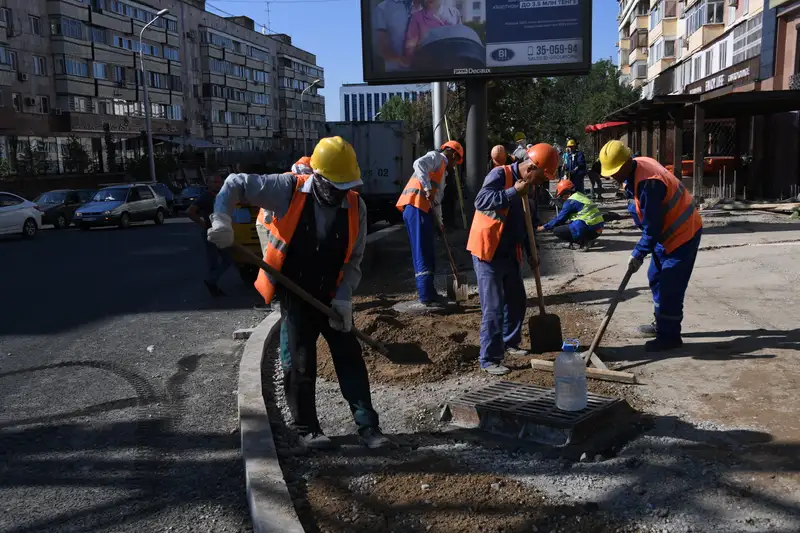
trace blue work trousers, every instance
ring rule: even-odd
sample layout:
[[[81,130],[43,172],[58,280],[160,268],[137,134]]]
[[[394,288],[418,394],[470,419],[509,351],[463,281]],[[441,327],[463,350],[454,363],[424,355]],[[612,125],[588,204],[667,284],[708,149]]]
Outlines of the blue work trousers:
[[[482,314],[480,333],[480,358],[481,368],[493,363],[502,363],[506,347],[518,348],[521,341],[522,326],[526,309],[526,295],[522,275],[521,265],[517,257],[497,254],[491,262],[484,262],[473,255],[473,263],[476,274]]]
[[[434,284],[435,264],[435,239],[436,223],[431,212],[427,213],[411,205],[405,205],[403,212],[403,217],[409,237],[415,277],[419,300],[424,303],[431,303],[437,300],[437,295]]]
[[[656,246],[648,270],[648,278],[653,297],[657,334],[658,338],[668,341],[680,340],[681,334],[681,324],[683,316],[683,306],[685,294],[694,266],[700,242],[702,229],[692,239],[668,254],[660,244]]]
[[[207,270],[206,281],[211,282],[216,284],[228,268],[233,264],[233,260],[228,250],[221,250],[214,244],[206,240],[204,235],[204,241],[207,263]]]

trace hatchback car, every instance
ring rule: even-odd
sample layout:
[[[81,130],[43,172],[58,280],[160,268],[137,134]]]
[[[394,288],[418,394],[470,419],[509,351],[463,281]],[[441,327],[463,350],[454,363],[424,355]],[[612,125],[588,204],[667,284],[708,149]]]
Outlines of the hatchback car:
[[[199,197],[207,191],[207,187],[203,186],[190,186],[183,189],[183,190],[175,201],[175,207],[176,211],[184,211]]]
[[[16,195],[10,193],[0,192],[0,235],[7,234],[20,234],[25,238],[30,239],[34,237],[41,226],[41,222],[42,216],[41,212],[36,204]]]
[[[96,190],[82,189],[76,190],[56,190],[47,192],[42,194],[34,200],[42,212],[42,223],[52,225],[57,229],[63,229],[68,227],[71,223],[76,209],[91,199]]]
[[[166,199],[156,194],[148,184],[124,184],[106,187],[98,191],[91,200],[75,211],[75,222],[81,229],[86,230],[96,226],[108,226],[115,225],[121,228],[128,228],[132,222],[139,222],[151,220],[160,225],[164,223],[167,211]]]
[[[156,194],[162,197],[166,200],[167,208],[167,214],[171,216],[174,214],[175,198],[174,194],[166,184],[160,183],[149,184]]]

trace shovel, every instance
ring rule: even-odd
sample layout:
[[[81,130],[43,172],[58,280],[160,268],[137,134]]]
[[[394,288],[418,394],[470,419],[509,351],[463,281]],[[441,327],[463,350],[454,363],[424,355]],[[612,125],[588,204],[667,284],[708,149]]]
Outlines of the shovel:
[[[557,315],[547,314],[545,309],[541,283],[538,252],[536,245],[534,231],[531,216],[528,195],[521,197],[525,221],[531,252],[535,266],[534,271],[539,311],[539,315],[530,316],[528,325],[532,353],[540,353],[558,351],[562,348],[563,340],[560,319]]]
[[[266,263],[259,258],[249,250],[243,246],[238,244],[233,244],[232,248],[246,257],[255,265],[259,267],[271,276],[279,283],[317,310],[333,320],[341,321],[341,317],[331,308],[325,305],[295,283]],[[387,348],[380,342],[359,330],[353,325],[351,330],[359,340],[375,350],[385,356],[389,355]]]
[[[452,276],[448,275],[446,279],[446,283],[447,297],[451,300],[458,302],[466,302],[468,298],[467,276],[459,273],[446,237],[445,230],[443,224],[434,213],[436,217],[445,247],[452,272]]]

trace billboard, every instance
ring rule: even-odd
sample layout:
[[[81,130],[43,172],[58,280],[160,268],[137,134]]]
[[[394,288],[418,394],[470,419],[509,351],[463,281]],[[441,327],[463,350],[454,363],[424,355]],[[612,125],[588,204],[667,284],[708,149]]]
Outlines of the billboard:
[[[364,80],[372,84],[454,80],[475,77],[544,76],[588,73],[591,65],[591,0],[361,0]]]

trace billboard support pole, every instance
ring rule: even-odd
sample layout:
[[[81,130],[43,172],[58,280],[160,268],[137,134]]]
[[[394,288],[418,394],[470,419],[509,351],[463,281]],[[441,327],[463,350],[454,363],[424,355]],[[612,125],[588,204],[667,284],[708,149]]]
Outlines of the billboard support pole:
[[[432,116],[433,126],[434,148],[438,148],[447,141],[444,125],[444,116],[447,105],[447,82],[436,82],[431,84],[432,94]]]
[[[486,174],[486,167],[488,143],[488,135],[487,126],[488,122],[487,87],[488,81],[484,79],[467,79],[466,86],[466,182],[468,205],[472,205],[472,202],[481,186]]]

